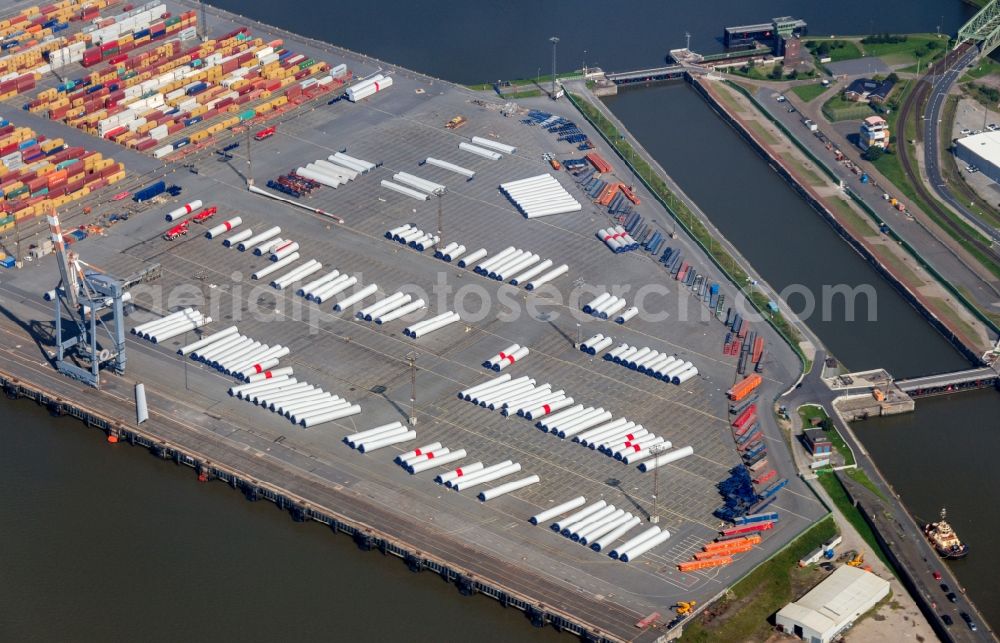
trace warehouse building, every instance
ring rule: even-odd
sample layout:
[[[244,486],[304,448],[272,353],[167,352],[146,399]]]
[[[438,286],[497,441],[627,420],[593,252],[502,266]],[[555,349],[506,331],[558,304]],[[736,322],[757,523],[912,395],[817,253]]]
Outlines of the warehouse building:
[[[974,166],[984,175],[995,182],[1000,183],[1000,132],[987,131],[958,139],[954,147],[956,156],[969,165]]]
[[[859,568],[843,565],[797,601],[788,604],[776,614],[776,623],[781,630],[811,643],[827,643],[833,640],[842,632],[889,594],[890,590],[889,582]]]

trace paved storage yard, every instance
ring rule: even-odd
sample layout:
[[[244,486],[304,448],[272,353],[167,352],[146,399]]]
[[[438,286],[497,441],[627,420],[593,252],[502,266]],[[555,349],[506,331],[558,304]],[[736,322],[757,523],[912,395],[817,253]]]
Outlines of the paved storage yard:
[[[289,489],[318,504],[335,497],[333,509],[351,517],[352,506],[371,510],[356,518],[428,552],[451,542],[468,553],[464,568],[501,584],[524,581],[529,597],[561,609],[619,639],[643,637],[633,623],[655,610],[667,616],[676,600],[707,601],[826,512],[794,474],[785,444],[768,412],[762,413],[772,463],[790,482],[772,506],[782,519],[759,547],[727,567],[684,575],[676,570],[721,526],[711,513],[722,501],[715,487],[739,461],[727,423],[725,391],[734,383],[736,358],[721,355],[726,329],[643,252],[613,255],[593,234],[610,221],[563,172],[553,172],[541,155],[583,156],[548,132],[501,114],[496,99],[336,50],[324,51],[284,34],[286,46],[335,64],[345,61],[356,76],[391,72],[395,84],[362,103],[316,101],[276,118],[277,135],[252,146],[252,174],[256,185],[339,151],[383,166],[336,189],[323,187],[300,202],[343,218],[344,223],[252,194],[245,187],[247,143],[243,135],[231,161],[219,161],[213,152],[223,141],[183,160],[197,165],[197,176],[176,163],[163,165],[109,142],[99,143],[125,164],[134,187],[149,183],[158,172],[185,188],[180,199],[147,207],[109,200],[119,185],[92,199],[95,213],[63,212],[64,230],[126,207],[138,214],[73,247],[84,260],[122,278],[155,262],[162,265],[163,277],[133,291],[137,308],[132,325],[185,303],[214,318],[210,331],[235,323],[242,333],[266,343],[288,345],[295,376],[362,405],[362,415],[305,429],[225,393],[234,381],[174,352],[198,336],[193,332],[156,346],[129,335],[127,377],[101,375],[110,395],[93,392],[54,374],[43,381],[68,397],[129,419],[130,384],[141,380],[152,393],[152,432],[171,424],[174,443],[231,453],[233,466],[256,454],[281,465],[283,477],[263,482]],[[692,445],[696,454],[659,470],[659,524],[673,534],[666,543],[625,565],[526,521],[530,515],[581,494],[643,516],[651,508],[653,476],[577,444],[543,433],[522,418],[508,418],[456,398],[457,391],[495,376],[480,363],[514,342],[531,348],[531,354],[503,372],[551,383],[580,402],[635,421],[679,447]],[[209,226],[237,213],[256,232],[280,224],[283,238],[298,241],[302,257],[357,276],[359,285],[378,284],[379,298],[400,290],[426,293],[426,316],[457,309],[463,321],[413,341],[401,332],[412,317],[378,326],[332,310],[333,301],[318,305],[249,278],[268,261],[203,238],[199,225],[179,241],[163,240],[165,212],[196,197],[220,209]],[[569,272],[536,294],[491,280],[383,238],[386,230],[409,222],[430,233],[437,229],[437,201],[421,202],[378,185],[400,170],[448,186],[442,202],[445,241],[496,252],[511,245],[569,265]],[[59,279],[53,256],[0,275],[6,369],[30,380],[45,367],[19,324],[29,323],[48,340],[51,309],[39,296]],[[481,488],[457,493],[432,482],[438,469],[411,476],[391,461],[397,453],[434,441],[469,452],[464,462],[519,461],[523,470],[508,480],[538,473],[542,482],[486,504],[473,497]],[[677,387],[579,352],[573,342],[597,333],[685,358],[701,370],[697,377]],[[526,221],[496,188],[501,183],[551,172],[584,207],[583,211]],[[417,352],[417,440],[362,456],[340,440],[351,433],[408,416],[411,379],[405,356]],[[797,359],[766,325],[753,325],[767,339],[762,406],[796,380]],[[622,326],[581,314],[580,302],[617,287],[632,306],[640,288],[651,292],[641,307],[648,312]],[[494,162],[457,149],[475,134],[516,146],[517,152]],[[51,137],[83,133],[5,106],[0,113]],[[677,238],[687,257],[733,301],[734,291],[687,239]],[[535,99],[521,104],[563,114],[600,141],[568,103]],[[477,171],[474,180],[419,162],[430,155]],[[642,214],[667,223],[669,216],[637,185]],[[461,113],[469,123],[455,132],[443,128],[445,121]],[[213,11],[209,21],[213,34],[233,28]],[[632,183],[610,151],[597,145],[626,183]],[[254,34],[269,38],[266,28],[251,24]],[[494,562],[506,570],[501,578],[491,570]]]

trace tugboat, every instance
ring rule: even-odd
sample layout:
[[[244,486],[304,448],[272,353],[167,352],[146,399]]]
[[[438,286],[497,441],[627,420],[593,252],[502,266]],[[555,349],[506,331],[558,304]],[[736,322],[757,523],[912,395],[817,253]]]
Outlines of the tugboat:
[[[924,526],[925,535],[940,556],[946,559],[961,559],[968,555],[968,546],[961,542],[950,525],[946,520],[946,509],[942,508],[939,522],[931,523]]]

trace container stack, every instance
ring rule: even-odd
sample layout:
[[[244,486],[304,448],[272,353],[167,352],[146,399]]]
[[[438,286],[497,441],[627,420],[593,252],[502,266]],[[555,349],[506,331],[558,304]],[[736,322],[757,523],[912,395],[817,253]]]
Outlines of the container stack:
[[[102,154],[66,144],[62,139],[48,139],[25,127],[19,127],[4,119],[0,119],[0,192],[4,211],[0,217],[0,233],[12,226],[15,220],[22,220],[51,213],[58,208],[88,195],[104,186],[118,182],[125,178],[124,165],[111,159],[104,158]]]
[[[351,76],[343,64],[332,68],[328,64],[285,49],[281,40],[268,42],[252,37],[246,27],[203,43],[194,38],[195,11],[159,20],[155,16],[165,13],[153,7],[135,13],[121,14],[106,26],[87,33],[89,47],[80,53],[74,43],[56,57],[75,62],[78,55],[83,65],[93,67],[108,62],[84,77],[42,91],[25,108],[113,141],[164,158],[186,146],[204,143],[217,133],[254,118],[263,119],[341,86]],[[152,48],[159,39],[179,35]]]

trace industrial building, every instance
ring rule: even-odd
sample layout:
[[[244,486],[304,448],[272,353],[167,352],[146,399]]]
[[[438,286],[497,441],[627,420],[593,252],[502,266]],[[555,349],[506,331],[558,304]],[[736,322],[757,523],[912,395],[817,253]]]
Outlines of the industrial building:
[[[805,445],[813,457],[818,457],[829,456],[832,451],[832,444],[824,431],[819,428],[808,428],[803,431],[803,436]]]
[[[878,147],[884,149],[889,148],[890,136],[890,130],[887,122],[882,116],[870,116],[863,121],[860,127],[859,145],[862,150],[866,150],[870,147]]]
[[[797,38],[807,33],[807,23],[803,20],[786,16],[772,19],[769,23],[728,27],[724,28],[723,39],[724,47],[728,50],[753,49],[760,45],[769,46],[776,57],[784,55],[785,41],[791,38]]]
[[[968,164],[977,168],[983,175],[996,182],[1000,182],[1000,132],[986,131],[982,133],[973,135],[958,139],[955,145],[955,153],[957,157]]]
[[[853,624],[857,618],[870,610],[891,592],[889,582],[871,573],[855,567],[843,565],[800,599],[785,606],[776,614],[776,623],[780,629],[812,643],[826,643],[833,640],[844,630]]]

